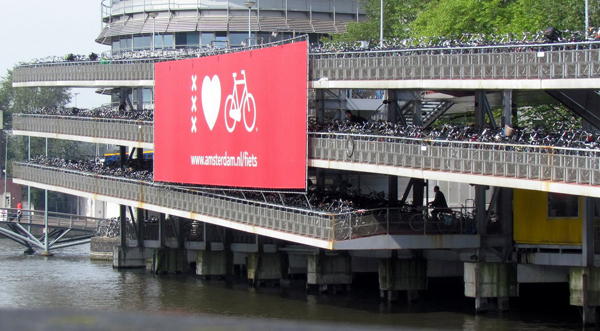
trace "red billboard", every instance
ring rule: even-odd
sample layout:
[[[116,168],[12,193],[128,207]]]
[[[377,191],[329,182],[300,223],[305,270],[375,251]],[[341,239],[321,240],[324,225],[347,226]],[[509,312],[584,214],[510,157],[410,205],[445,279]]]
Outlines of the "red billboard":
[[[155,68],[154,170],[154,180],[161,181],[206,185],[277,189],[304,189],[306,184],[307,110],[307,42],[299,42],[290,44],[248,51],[184,60],[156,63]]]

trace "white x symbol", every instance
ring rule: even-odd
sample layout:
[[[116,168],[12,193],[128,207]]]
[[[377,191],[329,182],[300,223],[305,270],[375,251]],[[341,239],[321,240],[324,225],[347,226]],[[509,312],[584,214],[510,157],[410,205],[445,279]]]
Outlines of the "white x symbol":
[[[192,112],[196,112],[197,110],[196,102],[197,100],[197,96],[193,95],[191,98],[192,104],[191,110]]]
[[[196,83],[197,77],[197,75],[193,75],[191,76],[192,82],[191,90],[193,91],[196,91],[197,89]]]
[[[196,117],[192,117],[191,119],[192,121],[192,125],[191,132],[194,133],[192,132],[197,132],[196,125],[197,118]]]

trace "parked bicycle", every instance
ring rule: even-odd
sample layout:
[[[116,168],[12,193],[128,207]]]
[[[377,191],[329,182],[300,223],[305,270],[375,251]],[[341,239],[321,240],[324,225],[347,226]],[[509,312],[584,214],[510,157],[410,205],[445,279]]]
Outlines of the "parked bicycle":
[[[453,210],[452,212],[440,212],[435,218],[429,214],[429,208],[424,208],[421,213],[414,214],[409,220],[410,228],[414,231],[427,233],[427,231],[447,234],[458,233],[462,233],[462,224],[463,216],[460,210],[458,211]]]

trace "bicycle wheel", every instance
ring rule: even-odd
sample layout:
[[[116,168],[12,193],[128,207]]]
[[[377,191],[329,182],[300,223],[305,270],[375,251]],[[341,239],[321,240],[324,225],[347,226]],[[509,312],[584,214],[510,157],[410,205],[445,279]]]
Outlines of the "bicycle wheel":
[[[224,117],[227,130],[231,133],[235,128],[236,123],[235,119],[230,116],[233,108],[234,108],[233,96],[229,95],[226,99],[224,107]],[[233,122],[231,124],[230,126],[229,120]]]
[[[245,100],[243,102],[242,108],[244,123],[247,131],[251,133],[254,128],[256,123],[256,107],[255,100],[252,94],[248,93]],[[249,118],[251,120],[249,123]]]
[[[453,214],[439,214],[441,215],[441,219],[435,221],[437,222],[439,231],[443,233],[454,233],[456,230],[456,226],[457,228],[458,221]]]
[[[423,214],[419,213],[412,216],[409,220],[409,224],[412,230],[419,232],[423,231],[425,227],[425,219]]]

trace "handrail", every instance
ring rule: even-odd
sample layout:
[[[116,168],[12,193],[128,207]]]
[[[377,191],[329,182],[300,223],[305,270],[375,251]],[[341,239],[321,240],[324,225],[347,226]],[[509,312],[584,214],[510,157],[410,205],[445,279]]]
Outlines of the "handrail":
[[[333,241],[345,240],[368,236],[395,233],[408,230],[408,234],[425,234],[418,231],[409,231],[408,215],[403,215],[402,208],[393,208],[357,210],[351,212],[335,213],[312,210],[238,198],[207,192],[196,191],[166,184],[151,183],[137,180],[85,173],[71,170],[33,164],[13,163],[15,178],[20,178],[49,185],[53,185],[121,199],[133,200],[147,204],[147,208],[157,208],[164,212],[165,208],[224,219],[243,224],[248,224],[299,235]],[[94,178],[90,183],[81,177]]]

